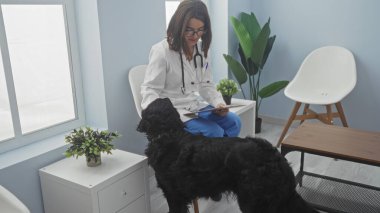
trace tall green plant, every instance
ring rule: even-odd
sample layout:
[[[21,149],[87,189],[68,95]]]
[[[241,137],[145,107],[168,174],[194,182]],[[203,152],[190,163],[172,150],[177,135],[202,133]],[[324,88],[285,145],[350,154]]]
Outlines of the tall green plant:
[[[258,112],[261,104],[262,99],[272,96],[288,85],[289,81],[278,81],[262,87],[260,84],[260,80],[263,68],[272,49],[276,36],[270,36],[271,31],[270,28],[270,18],[265,24],[262,29],[253,13],[250,14],[242,12],[240,16],[240,20],[232,16],[231,21],[236,37],[238,38],[239,44],[238,52],[240,56],[240,62],[229,55],[223,54],[224,57],[230,69],[238,82],[245,99],[248,99],[242,87],[248,80],[249,84],[249,99],[256,101],[256,116],[258,116]]]

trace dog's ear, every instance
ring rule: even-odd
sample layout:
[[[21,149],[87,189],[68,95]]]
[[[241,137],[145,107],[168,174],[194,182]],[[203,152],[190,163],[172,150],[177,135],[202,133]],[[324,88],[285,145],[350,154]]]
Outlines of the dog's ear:
[[[149,130],[150,126],[150,124],[145,120],[141,119],[138,125],[137,130],[137,131],[145,133]]]
[[[150,103],[146,109],[142,111],[142,118],[138,126],[137,131],[144,132],[148,134],[158,134],[170,130],[178,130],[184,128],[184,124],[180,119],[180,115],[174,107],[171,102],[167,97],[163,99],[157,99]]]

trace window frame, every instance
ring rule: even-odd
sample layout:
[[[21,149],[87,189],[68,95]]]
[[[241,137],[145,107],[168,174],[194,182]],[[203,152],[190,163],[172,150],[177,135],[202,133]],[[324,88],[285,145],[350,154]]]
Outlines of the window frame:
[[[83,93],[81,76],[78,46],[77,31],[75,20],[74,0],[0,0],[0,48],[3,64],[6,84],[14,131],[14,137],[0,141],[0,154],[44,139],[69,131],[85,124],[85,117]],[[12,74],[10,60],[5,31],[4,23],[1,6],[7,4],[12,5],[19,4],[42,5],[62,5],[63,11],[63,16],[65,23],[65,29],[66,35],[68,56],[70,71],[75,115],[74,119],[56,124],[28,133],[22,134],[20,120],[18,112],[15,89]]]
[[[168,17],[167,16],[168,9],[167,6],[167,2],[177,2],[178,4],[183,0],[165,0],[165,26],[166,24],[165,28],[166,27],[165,29],[167,29],[169,24],[170,20],[167,20]],[[173,15],[175,11],[174,9],[173,13]]]

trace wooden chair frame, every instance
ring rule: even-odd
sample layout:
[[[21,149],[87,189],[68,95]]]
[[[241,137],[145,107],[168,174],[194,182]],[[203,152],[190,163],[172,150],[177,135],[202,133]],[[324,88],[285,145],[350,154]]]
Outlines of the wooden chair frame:
[[[281,143],[285,137],[293,121],[298,120],[300,120],[300,124],[302,124],[305,120],[310,119],[317,119],[326,124],[331,125],[333,124],[333,118],[338,117],[341,121],[344,127],[348,127],[347,121],[345,117],[345,116],[341,102],[334,103],[337,110],[337,112],[332,112],[332,105],[334,104],[325,105],[326,109],[326,113],[317,113],[309,108],[310,104],[305,103],[302,115],[297,115],[297,113],[303,103],[299,102],[296,102],[291,114],[284,128],[276,146],[276,147],[280,147]]]

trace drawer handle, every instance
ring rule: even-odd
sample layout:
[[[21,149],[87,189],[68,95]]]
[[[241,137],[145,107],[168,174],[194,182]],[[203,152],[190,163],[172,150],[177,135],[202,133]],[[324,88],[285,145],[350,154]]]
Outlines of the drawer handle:
[[[122,193],[122,197],[123,195],[125,197],[127,194],[126,190],[125,192],[124,190]]]

